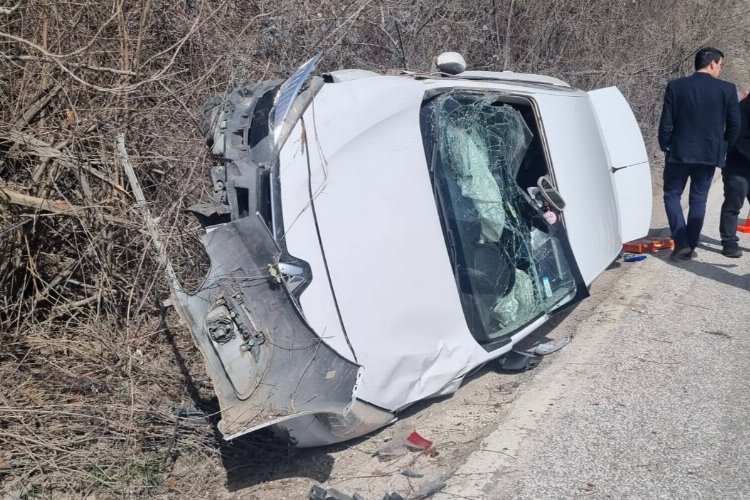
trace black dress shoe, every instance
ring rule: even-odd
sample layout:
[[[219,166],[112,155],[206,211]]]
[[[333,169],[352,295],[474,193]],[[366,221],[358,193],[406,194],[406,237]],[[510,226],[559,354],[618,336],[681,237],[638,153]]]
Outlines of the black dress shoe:
[[[738,258],[742,256],[742,250],[739,249],[741,248],[735,247],[723,247],[721,253],[725,256],[731,258]]]
[[[677,261],[682,260],[693,251],[688,245],[684,247],[676,247],[673,251],[670,256],[670,260]]]

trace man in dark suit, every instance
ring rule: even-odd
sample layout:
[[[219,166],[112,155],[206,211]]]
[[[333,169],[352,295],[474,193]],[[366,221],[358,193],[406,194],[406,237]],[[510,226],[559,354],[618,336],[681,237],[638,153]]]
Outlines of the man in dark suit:
[[[718,79],[722,68],[724,57],[722,52],[714,48],[708,47],[699,50],[695,57],[695,71],[693,75],[669,82],[665,94],[658,135],[660,147],[665,153],[664,186],[664,203],[675,247],[671,260],[694,258],[704,219],[708,193],[716,166],[724,168],[727,151],[738,135],[740,126],[739,111],[736,88],[733,84]],[[689,178],[690,182],[689,211],[686,224],[680,200]]]
[[[750,184],[750,99],[746,95],[740,103],[741,127],[739,136],[727,155],[726,166],[722,172],[722,176],[724,184],[724,201],[721,208],[720,231],[722,246],[722,254],[731,258],[739,258],[742,254],[736,233],[739,213],[748,195]]]

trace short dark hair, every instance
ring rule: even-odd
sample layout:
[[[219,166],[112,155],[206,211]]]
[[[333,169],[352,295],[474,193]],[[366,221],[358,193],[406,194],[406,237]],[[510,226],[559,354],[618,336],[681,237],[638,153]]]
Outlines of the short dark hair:
[[[719,50],[715,48],[711,47],[705,47],[698,50],[695,56],[695,70],[699,70],[705,68],[710,65],[711,62],[714,61],[718,63],[725,55]]]

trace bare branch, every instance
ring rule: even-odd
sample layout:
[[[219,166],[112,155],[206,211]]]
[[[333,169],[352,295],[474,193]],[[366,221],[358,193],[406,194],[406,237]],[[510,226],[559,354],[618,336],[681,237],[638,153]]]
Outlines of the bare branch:
[[[160,263],[164,266],[171,285],[175,291],[182,289],[174,271],[170,260],[167,255],[166,248],[159,235],[158,229],[151,215],[139,182],[129,159],[125,145],[124,135],[120,134],[117,138],[117,148],[123,167],[125,170],[138,206],[140,210],[150,236],[158,254]]]
[[[10,15],[19,8],[22,3],[23,0],[18,0],[14,6],[10,7],[0,7],[0,15]]]
[[[511,0],[510,5],[508,10],[506,27],[504,40],[503,43],[503,65],[502,69],[505,70],[507,69],[510,62],[510,38],[511,24],[513,17],[513,12],[515,0]]]
[[[51,87],[46,87],[26,110],[20,118],[13,123],[13,128],[20,129],[29,124],[40,111],[55,97],[62,87],[59,85],[55,85]]]
[[[34,209],[58,214],[79,217],[84,217],[90,210],[100,210],[104,207],[98,206],[80,207],[61,200],[49,200],[23,194],[6,187],[0,187],[0,201],[4,201],[11,204],[23,206]],[[133,226],[131,222],[125,219],[103,214],[103,219],[116,224],[124,226]]]
[[[130,76],[137,76],[136,72],[112,68],[96,66],[83,63],[79,63],[68,61],[66,61],[66,65],[74,67],[93,71],[110,73],[119,75]],[[43,62],[49,60],[45,57],[41,57],[28,55],[14,55],[0,54],[4,57],[10,60],[25,61],[36,61]]]

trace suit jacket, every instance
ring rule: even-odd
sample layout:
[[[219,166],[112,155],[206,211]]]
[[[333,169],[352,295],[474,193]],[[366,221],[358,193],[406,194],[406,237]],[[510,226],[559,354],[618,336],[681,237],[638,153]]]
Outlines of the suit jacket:
[[[669,82],[665,94],[658,135],[660,147],[667,155],[667,162],[710,165],[723,167],[729,146],[735,141],[740,129],[739,109],[735,85],[702,72],[697,72],[692,75]]]
[[[746,170],[750,170],[750,98],[745,98],[739,103],[741,120],[741,127],[739,136],[727,155],[727,166],[733,168],[740,168]]]

